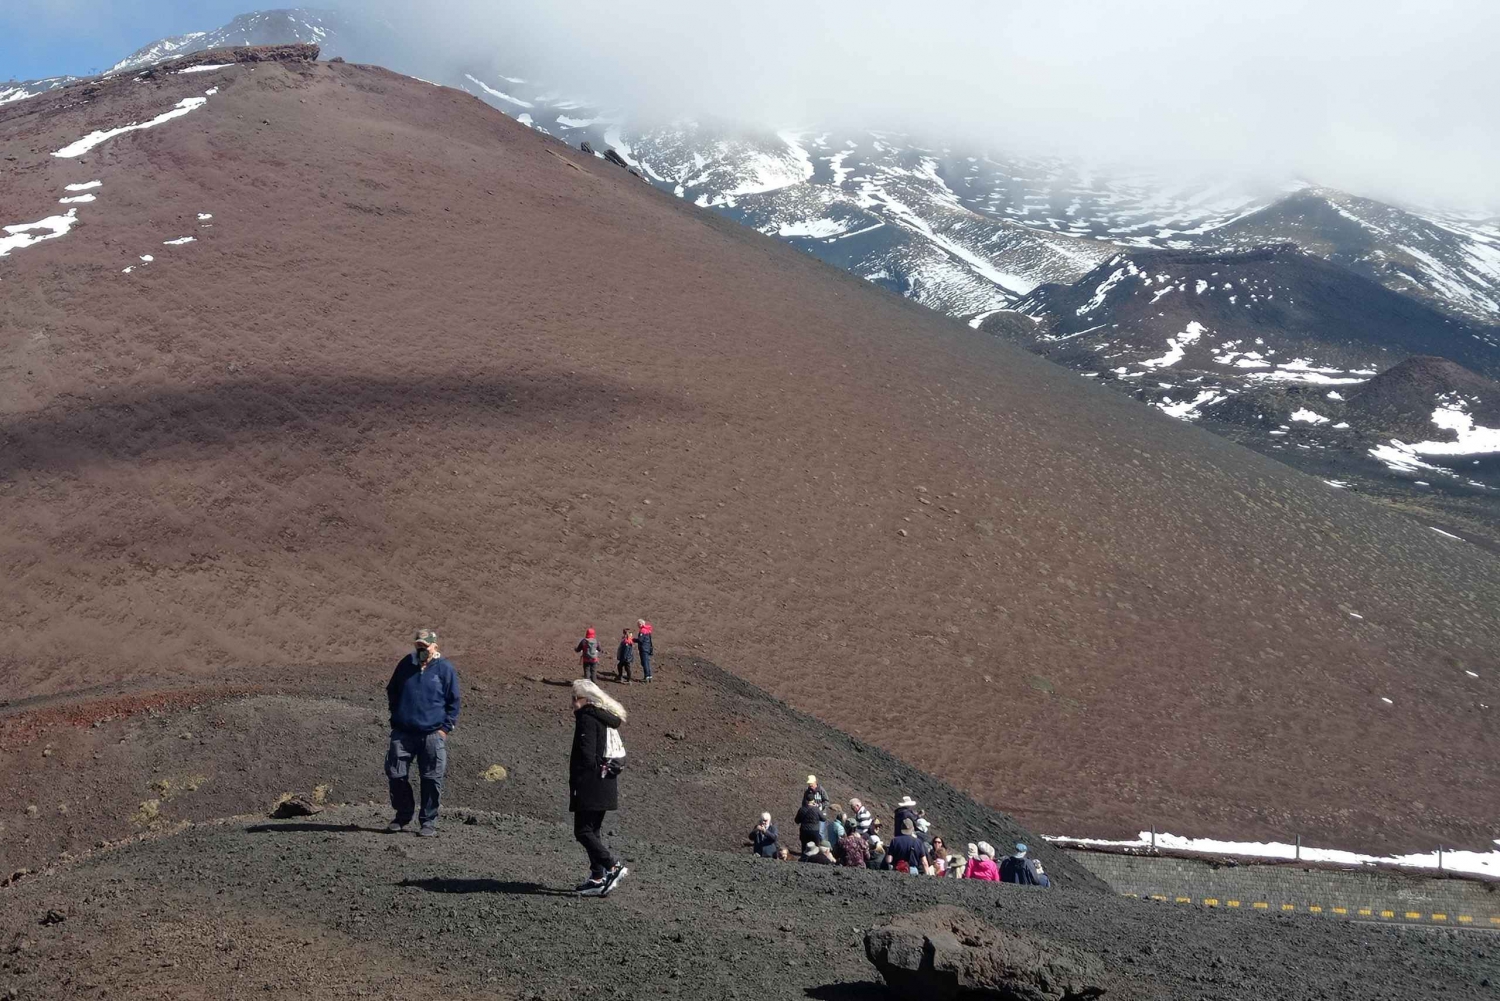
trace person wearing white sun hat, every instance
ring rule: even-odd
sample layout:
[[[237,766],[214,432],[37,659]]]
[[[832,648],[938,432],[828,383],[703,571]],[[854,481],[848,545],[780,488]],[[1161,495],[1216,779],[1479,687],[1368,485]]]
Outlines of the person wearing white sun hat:
[[[910,819],[914,827],[918,818],[917,805],[913,798],[905,794],[897,804],[894,819],[894,829],[899,832],[905,819]]]

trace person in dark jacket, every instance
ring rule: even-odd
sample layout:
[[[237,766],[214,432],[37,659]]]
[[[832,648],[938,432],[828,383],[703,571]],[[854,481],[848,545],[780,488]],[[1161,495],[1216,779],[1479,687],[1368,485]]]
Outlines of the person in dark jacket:
[[[814,800],[806,799],[795,816],[795,820],[798,825],[799,837],[799,843],[805,845],[810,842],[816,845],[822,838],[822,833],[825,819],[822,811]]]
[[[385,763],[390,799],[395,816],[386,830],[393,833],[403,830],[412,820],[415,804],[409,777],[410,764],[415,757],[420,773],[421,802],[419,835],[434,838],[447,762],[446,740],[456,726],[460,708],[460,688],[456,668],[439,652],[437,632],[423,628],[414,635],[414,652],[399,661],[387,686],[391,730]]]
[[[916,874],[929,875],[931,871],[926,857],[926,846],[915,835],[915,826],[909,819],[901,823],[901,833],[892,840],[887,850],[887,862],[890,866],[899,870]]]
[[[575,652],[579,653],[581,666],[584,678],[592,682],[597,681],[596,674],[600,647],[594,627],[588,627],[584,636],[575,647]]]
[[[577,679],[572,684],[572,703],[575,719],[575,727],[569,763],[569,809],[574,815],[575,837],[588,853],[591,876],[576,888],[584,896],[607,896],[629,870],[614,859],[602,839],[601,831],[606,812],[618,809],[618,764],[609,756],[610,731],[617,731],[627,718],[625,708],[588,679]]]
[[[777,826],[773,823],[770,812],[763,812],[756,827],[751,831],[749,840],[754,854],[766,858],[774,858],[779,848]]]
[[[807,780],[807,786],[803,794],[804,801],[812,800],[822,809],[826,810],[831,802],[830,798],[818,781],[816,775],[808,775]]]
[[[904,822],[909,819],[914,827],[919,816],[915,801],[909,796],[904,796],[898,803],[895,813],[893,829],[898,832],[902,830]]]
[[[634,661],[635,641],[628,627],[622,633],[622,637],[617,648],[617,682],[630,683]]]
[[[1009,883],[1050,887],[1050,879],[1044,871],[1039,861],[1028,857],[1028,845],[1017,842],[1015,854],[1007,857],[1000,863],[999,871],[1000,881]]]
[[[653,678],[651,660],[654,652],[653,643],[653,629],[652,624],[641,618],[637,624],[636,645],[640,658],[643,680],[649,683]]]

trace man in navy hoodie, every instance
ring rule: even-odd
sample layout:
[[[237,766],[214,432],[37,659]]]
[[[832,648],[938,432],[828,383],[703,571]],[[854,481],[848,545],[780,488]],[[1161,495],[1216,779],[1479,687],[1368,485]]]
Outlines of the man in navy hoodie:
[[[390,797],[395,816],[386,830],[393,833],[403,830],[412,820],[415,804],[408,775],[411,762],[416,758],[420,773],[421,799],[419,835],[435,838],[441,791],[447,763],[446,739],[456,725],[460,707],[459,681],[454,665],[440,654],[436,631],[421,628],[414,637],[414,651],[399,662],[387,686],[391,732],[385,767],[389,781]]]

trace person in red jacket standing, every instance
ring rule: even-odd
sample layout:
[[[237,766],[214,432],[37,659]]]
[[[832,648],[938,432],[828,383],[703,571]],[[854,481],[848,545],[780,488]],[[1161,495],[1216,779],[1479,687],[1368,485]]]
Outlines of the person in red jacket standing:
[[[584,678],[592,682],[597,680],[596,675],[600,647],[594,627],[588,627],[584,636],[575,647],[575,652],[579,653]]]

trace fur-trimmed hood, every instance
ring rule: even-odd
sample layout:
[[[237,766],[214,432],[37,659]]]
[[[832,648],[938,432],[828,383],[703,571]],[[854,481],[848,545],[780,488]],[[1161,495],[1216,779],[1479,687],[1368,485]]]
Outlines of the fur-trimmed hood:
[[[624,706],[605,692],[595,683],[587,679],[578,679],[572,682],[573,696],[584,699],[592,706],[596,707],[617,718],[622,724],[628,719],[627,712]]]

